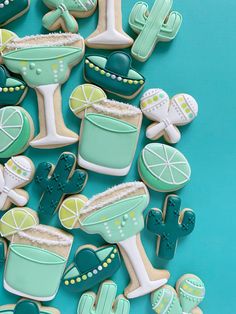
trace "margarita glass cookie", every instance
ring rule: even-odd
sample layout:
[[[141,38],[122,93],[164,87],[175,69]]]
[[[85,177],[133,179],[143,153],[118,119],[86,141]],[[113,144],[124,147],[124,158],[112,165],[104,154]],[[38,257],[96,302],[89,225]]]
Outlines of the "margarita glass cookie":
[[[24,80],[28,85],[36,90],[38,99],[39,111],[40,133],[30,144],[34,147],[41,148],[49,148],[65,146],[75,143],[78,139],[78,135],[73,132],[66,127],[63,118],[61,108],[61,86],[68,78],[72,67],[79,63],[84,55],[84,40],[80,35],[68,33],[57,33],[59,34],[37,35],[29,36],[22,38],[14,38],[5,48],[3,58],[4,62],[8,69],[15,73],[21,74]]]
[[[140,106],[143,113],[147,118],[155,122],[153,123],[147,128],[146,133],[147,138],[154,140],[158,139],[162,136],[164,136],[165,140],[170,143],[176,143],[180,140],[181,136],[180,132],[176,126],[180,126],[185,125],[191,122],[197,116],[198,112],[198,105],[195,99],[191,96],[187,94],[180,94],[176,95],[170,100],[166,92],[160,89],[150,89],[144,93],[141,99]]]
[[[9,208],[13,204],[17,206],[23,206],[27,204],[29,199],[28,193],[21,188],[30,183],[34,175],[35,169],[33,162],[28,157],[24,156],[17,156],[13,157],[6,162],[4,166],[0,165],[0,210],[5,210]]]
[[[30,142],[34,135],[34,127],[32,119],[28,112],[22,108],[13,106],[8,106],[0,109],[0,139],[1,137],[0,146],[0,158],[8,158],[12,156],[17,155],[25,151],[28,147]]]
[[[135,298],[149,293],[153,291],[166,283],[169,277],[168,271],[154,269],[149,260],[142,245],[140,238],[140,233],[144,226],[143,212],[149,202],[149,194],[145,185],[141,182],[130,182],[121,184],[93,197],[87,201],[79,196],[70,197],[63,202],[59,211],[59,217],[62,224],[65,228],[70,229],[80,228],[90,234],[99,234],[103,237],[105,241],[112,244],[116,243],[119,247],[126,264],[131,280],[130,284],[125,291],[125,295],[129,298]]]
[[[176,285],[176,289],[175,289],[168,285],[165,286],[152,293],[151,299],[152,305],[153,310],[158,314],[163,314],[167,313],[172,314],[202,314],[202,312],[198,306],[203,300],[205,296],[205,288],[204,284],[201,279],[194,275],[190,274],[186,274],[180,278]]]
[[[84,74],[85,80],[101,87],[105,90],[111,93],[119,96],[124,98],[131,99],[135,97],[143,88],[145,83],[145,79],[142,75],[131,67],[132,61],[131,57],[127,54],[121,51],[111,53],[108,57],[106,57],[95,55],[86,56],[84,68]]]
[[[28,208],[13,208],[5,213],[2,217],[0,223],[0,232],[2,236],[10,240],[8,254],[5,266],[4,279],[4,288],[8,291],[14,294],[39,301],[50,301],[56,296],[72,245],[73,241],[73,237],[61,230],[53,227],[38,224],[37,213]]]
[[[147,216],[147,226],[148,230],[158,236],[157,249],[157,254],[160,258],[164,259],[169,260],[173,258],[177,247],[177,243],[179,238],[189,235],[193,231],[195,224],[195,213],[190,209],[185,209],[180,211],[181,204],[181,200],[179,196],[175,195],[168,195],[165,200],[163,211],[159,209],[154,209],[150,210]]]
[[[72,291],[81,293],[110,278],[120,268],[121,262],[119,253],[118,248],[114,245],[110,245],[98,248],[94,246],[90,245],[85,245],[80,247],[76,253],[74,259],[74,261],[68,268],[65,272],[63,278],[63,284],[67,289]]]
[[[170,192],[178,190],[182,188],[190,181],[191,171],[189,164],[187,160],[181,152],[174,148],[170,146],[158,143],[152,143],[145,146],[141,153],[139,157],[138,165],[138,169],[140,176],[144,182],[152,189],[161,192]]]
[[[54,308],[50,307],[45,307],[40,304],[40,303],[33,301],[25,299],[19,300],[17,304],[13,304],[0,306],[0,313],[3,314],[50,314],[60,314],[60,311]]]
[[[56,166],[48,162],[43,162],[38,165],[35,176],[35,181],[40,187],[43,191],[43,193],[39,203],[38,211],[41,218],[46,218],[50,219],[57,210],[66,194],[73,194],[81,192],[86,184],[88,176],[86,171],[79,169],[75,169],[76,165],[76,156],[72,153],[68,153],[66,152],[61,154],[56,165]]]
[[[133,39],[124,32],[122,26],[121,0],[98,0],[99,8],[99,17],[97,29],[86,39],[86,45],[91,48],[108,49],[120,49],[130,47],[133,43]]]
[[[0,0],[0,26],[3,26],[9,23],[18,18],[27,12],[30,6],[30,0]]]
[[[182,16],[177,12],[171,11],[173,0],[155,0],[155,1],[149,13],[147,2],[140,1],[135,4],[130,14],[129,21],[130,26],[138,35],[132,47],[131,52],[133,57],[142,62],[146,61],[151,55],[155,47],[158,42],[167,42],[173,40],[176,36],[178,32],[182,22]]]
[[[53,10],[44,16],[42,21],[45,28],[51,31],[57,30],[61,28],[66,32],[77,33],[79,28],[77,22],[75,18],[85,18],[93,14],[96,9],[97,4],[97,0],[80,0],[76,1],[72,0],[42,0],[48,8]]]
[[[11,31],[10,31],[6,29],[0,29],[0,49],[1,55],[3,55],[2,54],[5,49],[7,44],[8,45],[15,37],[16,39],[17,35]],[[0,61],[2,62],[2,56],[0,57]]]
[[[4,263],[6,258],[7,252],[7,244],[5,240],[1,237],[0,238],[0,264]]]

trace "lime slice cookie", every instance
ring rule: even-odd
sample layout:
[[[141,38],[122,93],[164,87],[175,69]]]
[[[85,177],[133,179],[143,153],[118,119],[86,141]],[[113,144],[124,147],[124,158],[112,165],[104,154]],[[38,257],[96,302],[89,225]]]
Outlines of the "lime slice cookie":
[[[78,195],[75,197],[70,197],[65,200],[62,204],[59,210],[59,218],[62,225],[64,227],[69,230],[79,228],[80,224],[80,220],[79,219],[81,214],[81,210],[84,206],[87,201],[86,197],[82,195]]]
[[[104,91],[100,88],[94,85],[90,84],[84,84],[79,86],[78,86],[72,93],[70,97],[70,108],[75,115],[83,119],[84,111],[88,108],[93,104],[99,103],[107,99],[107,97]]]
[[[39,222],[37,216],[35,212],[28,208],[20,208],[16,207],[6,212],[2,217],[0,221],[0,232],[3,237],[7,237],[15,234],[21,231],[22,231],[35,227]]]
[[[190,179],[191,174],[191,170],[188,162],[184,155],[176,149],[170,146],[158,143],[152,143],[145,146],[140,155],[139,160],[138,166],[140,175],[142,179],[151,189],[162,192],[168,192],[175,191],[182,188],[187,184]]]
[[[0,51],[1,55],[2,53],[5,49],[6,47],[13,39],[17,37],[18,36],[14,33],[6,29],[0,29]]]

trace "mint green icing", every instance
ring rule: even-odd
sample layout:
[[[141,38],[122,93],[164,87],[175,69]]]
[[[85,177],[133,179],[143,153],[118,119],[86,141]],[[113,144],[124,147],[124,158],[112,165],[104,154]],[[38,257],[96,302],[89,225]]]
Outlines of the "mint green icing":
[[[107,58],[99,56],[94,56],[96,55],[87,57],[89,61],[90,61],[101,68],[103,68],[104,69],[106,65],[107,59]]]
[[[164,287],[159,289],[152,293],[151,297],[152,309],[158,314],[167,314],[165,313],[172,314],[182,314],[182,308],[181,308],[179,300],[176,293],[172,287],[168,286],[164,286]]]
[[[99,250],[96,252],[97,256],[100,260],[101,261],[102,261],[112,252],[114,248],[112,247],[107,246],[109,247],[105,248],[102,248],[104,249]]]

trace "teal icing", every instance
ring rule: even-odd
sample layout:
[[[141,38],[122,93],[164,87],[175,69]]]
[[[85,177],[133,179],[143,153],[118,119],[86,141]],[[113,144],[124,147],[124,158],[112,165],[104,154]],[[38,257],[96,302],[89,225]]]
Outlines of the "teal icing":
[[[9,0],[8,4],[6,6],[5,1],[6,0],[1,0],[0,3],[4,5],[4,7],[0,9],[0,26],[6,25],[9,20],[13,20],[15,16],[16,17],[21,13],[23,13],[27,9],[29,5],[29,1],[28,0],[12,1]]]

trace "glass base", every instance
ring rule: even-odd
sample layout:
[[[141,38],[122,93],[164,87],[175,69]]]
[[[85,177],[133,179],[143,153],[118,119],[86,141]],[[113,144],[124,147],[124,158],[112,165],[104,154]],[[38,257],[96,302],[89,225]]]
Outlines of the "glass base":
[[[159,279],[161,280],[152,281],[148,281],[142,286],[133,291],[128,294],[127,293],[127,298],[130,299],[140,297],[150,293],[156,290],[167,283],[167,279]]]
[[[126,45],[130,44],[130,39],[126,36],[119,32],[115,30],[108,30],[102,33],[101,33],[95,37],[89,38],[87,40],[88,43],[97,44],[108,44],[112,46],[113,45]]]
[[[78,138],[75,137],[63,136],[56,134],[54,135],[48,135],[40,139],[36,139],[30,142],[30,144],[32,147],[41,148],[46,147],[44,148],[58,147],[70,145],[78,141]]]

